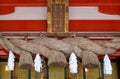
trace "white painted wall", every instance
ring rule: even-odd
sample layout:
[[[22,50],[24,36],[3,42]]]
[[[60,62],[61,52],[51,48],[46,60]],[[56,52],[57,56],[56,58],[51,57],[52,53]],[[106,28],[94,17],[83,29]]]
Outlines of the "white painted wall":
[[[70,7],[69,10],[69,19],[72,20],[120,20],[120,15],[110,15],[101,13],[97,11],[99,9],[96,7]],[[15,10],[15,12],[7,15],[0,15],[0,20],[46,20],[47,18],[47,8],[45,7],[16,7]]]

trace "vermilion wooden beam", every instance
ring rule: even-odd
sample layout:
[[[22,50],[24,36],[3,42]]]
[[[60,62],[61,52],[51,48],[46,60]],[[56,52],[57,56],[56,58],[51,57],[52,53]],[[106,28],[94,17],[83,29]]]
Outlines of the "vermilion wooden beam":
[[[16,10],[15,9],[13,6],[1,6],[0,9],[0,15],[2,15],[12,13]]]
[[[0,56],[3,55],[3,56],[7,56],[8,54],[8,52],[3,49],[4,50],[0,50]]]
[[[117,59],[118,56],[115,56],[109,55],[109,58],[112,59]],[[98,58],[100,59],[104,59],[104,55],[99,55]]]
[[[71,6],[92,6],[105,5],[119,5],[120,4],[120,0],[69,0],[70,7]],[[0,2],[0,6],[47,6],[47,0],[1,0]]]
[[[69,29],[71,32],[74,31],[78,32],[85,31],[94,31],[101,32],[105,31],[109,32],[113,31],[111,32],[115,31],[113,32],[120,32],[120,20],[70,20],[69,25]],[[47,21],[45,20],[0,20],[0,30],[1,32],[8,31],[47,31]]]
[[[25,20],[1,20],[0,23],[0,31],[46,31],[47,27],[47,21],[45,20],[39,20],[41,21],[35,20],[27,20],[29,21]]]
[[[3,49],[0,45],[0,50],[4,50]]]
[[[113,5],[108,6],[107,4],[107,6],[103,5],[104,6],[99,6],[99,12],[107,14],[118,15],[120,15],[120,4],[119,6],[117,5],[111,6]]]
[[[120,49],[116,51],[112,56],[120,56]]]
[[[113,54],[109,55],[110,59],[116,59],[119,55],[120,57],[120,50],[118,50]],[[103,59],[104,57],[104,55],[99,55],[99,57],[98,55],[99,59]]]
[[[109,31],[107,32],[112,31],[116,31],[117,32],[118,31],[119,33],[120,29],[120,20],[74,20],[69,22],[71,23],[69,24],[70,26],[70,31],[102,31],[100,32],[105,31]]]

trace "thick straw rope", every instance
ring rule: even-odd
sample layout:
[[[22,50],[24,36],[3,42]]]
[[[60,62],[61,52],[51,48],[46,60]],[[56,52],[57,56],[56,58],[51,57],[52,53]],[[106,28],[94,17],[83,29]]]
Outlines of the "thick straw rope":
[[[60,40],[53,38],[42,38],[42,39],[40,38],[34,39],[30,41],[23,40],[19,39],[11,39],[10,41],[5,38],[1,39],[0,37],[0,41],[1,47],[2,45],[5,50],[10,50],[7,48],[9,48],[14,52],[17,54],[20,54],[21,51],[17,48],[16,47],[16,46],[30,53],[35,54],[39,53],[45,57],[48,58],[49,62],[49,66],[50,64],[55,65],[57,64],[61,65],[58,63],[62,62],[64,64],[61,66],[65,66],[67,63],[67,62],[64,55],[63,54],[63,53],[70,56],[71,52],[75,52],[75,53],[79,58],[83,57],[82,58],[84,57],[81,55],[84,51],[88,51],[89,51],[89,55],[93,56],[92,55],[92,53],[95,53],[99,55],[100,54],[113,54],[119,47],[120,49],[119,39],[107,40],[105,41],[101,40],[103,41],[96,40],[98,41],[94,40],[91,40],[87,38],[80,37],[72,38],[68,37],[70,38],[65,38],[61,40]],[[1,41],[4,40],[5,44]],[[60,59],[64,59],[62,60],[60,62]],[[74,50],[78,49],[77,50],[77,51]],[[54,61],[57,60],[56,62]],[[81,50],[85,50],[83,51]],[[64,58],[61,58],[62,57]]]
[[[33,67],[33,62],[31,54],[29,52],[22,50],[17,47],[6,38],[3,38],[3,41],[9,50],[11,50],[15,53],[19,55],[20,55],[19,68],[24,69],[31,69],[29,68]]]
[[[7,51],[9,51],[8,47],[7,47],[3,41],[2,37],[0,37],[0,45]]]
[[[74,44],[74,39],[76,41],[78,46],[82,49],[86,50],[97,53],[98,54],[103,54],[105,50],[102,46],[99,45],[87,38],[79,37],[74,38],[76,39],[72,38],[65,38],[64,41],[67,41],[73,44]]]
[[[53,63],[56,63],[56,66],[58,62],[59,62],[62,64],[57,66],[66,66],[67,62],[65,56],[63,55],[64,54],[59,51],[54,50],[52,51],[50,50],[46,47],[42,45],[28,42],[29,41],[18,39],[11,39],[11,42],[15,44],[17,46],[22,49],[30,52],[34,54],[40,53],[42,55],[47,58],[48,58],[48,61],[49,65]],[[52,55],[54,56],[51,56]],[[50,60],[52,61],[49,61]]]
[[[42,38],[36,38],[38,39],[34,39],[29,42],[32,42],[38,44],[40,44],[46,46],[51,49],[61,51],[68,55],[69,55],[76,50],[74,49],[75,47],[75,45],[73,45],[70,43],[66,42],[62,40],[60,40],[53,38],[46,38],[40,39]],[[81,58],[81,50],[77,45],[76,47],[77,51],[74,53],[78,56],[77,57]]]

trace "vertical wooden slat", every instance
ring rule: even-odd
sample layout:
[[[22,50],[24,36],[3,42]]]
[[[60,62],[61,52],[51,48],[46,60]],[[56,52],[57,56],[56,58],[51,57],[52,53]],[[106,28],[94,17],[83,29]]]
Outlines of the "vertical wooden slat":
[[[28,69],[28,79],[31,79],[31,69]]]
[[[46,60],[46,79],[49,79],[49,71],[48,60]]]
[[[100,63],[101,67],[101,73],[102,79],[104,79],[104,75],[103,66],[103,62]]]
[[[118,57],[117,62],[117,67],[118,75],[118,79],[120,79],[120,57]]]
[[[65,66],[64,71],[64,79],[67,79],[67,70]]]
[[[83,68],[83,79],[86,79],[86,75],[85,68]]]

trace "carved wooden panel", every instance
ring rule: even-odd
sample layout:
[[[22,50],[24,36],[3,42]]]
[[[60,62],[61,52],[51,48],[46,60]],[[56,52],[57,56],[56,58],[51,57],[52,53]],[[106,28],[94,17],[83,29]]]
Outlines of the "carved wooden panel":
[[[67,33],[68,31],[68,0],[48,0],[48,9],[47,7],[48,13],[48,20],[47,21],[48,27],[47,31],[50,33]]]

